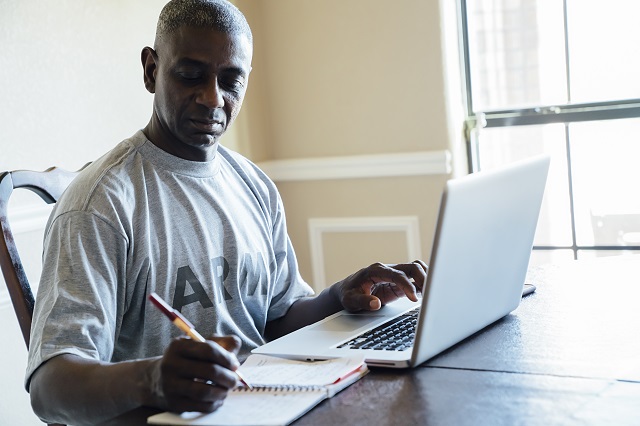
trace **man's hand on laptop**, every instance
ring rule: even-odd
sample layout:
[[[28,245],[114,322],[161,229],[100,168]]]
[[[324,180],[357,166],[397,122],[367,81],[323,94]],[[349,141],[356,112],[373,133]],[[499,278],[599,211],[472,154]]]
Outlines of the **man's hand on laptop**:
[[[405,264],[386,264],[376,263],[362,269],[346,278],[340,284],[340,300],[345,309],[353,312],[363,310],[378,310],[384,305],[406,296],[413,301],[417,301],[417,293],[422,291],[428,269],[426,263],[420,260]]]

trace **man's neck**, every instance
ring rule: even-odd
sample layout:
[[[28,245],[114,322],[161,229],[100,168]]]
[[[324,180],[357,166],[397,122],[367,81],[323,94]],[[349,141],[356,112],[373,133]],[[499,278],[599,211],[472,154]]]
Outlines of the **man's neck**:
[[[152,118],[148,124],[142,130],[146,137],[150,141],[156,146],[166,152],[177,157],[190,161],[205,162],[212,161],[217,154],[218,142],[216,142],[212,145],[199,147],[192,146],[175,140],[175,137],[166,131],[156,122]]]

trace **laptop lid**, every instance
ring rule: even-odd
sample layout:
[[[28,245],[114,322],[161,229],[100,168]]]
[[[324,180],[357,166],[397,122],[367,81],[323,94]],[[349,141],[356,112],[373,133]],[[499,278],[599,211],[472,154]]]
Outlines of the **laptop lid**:
[[[356,336],[416,307],[421,306],[413,348],[404,351],[360,350],[369,365],[396,367],[416,366],[513,311],[520,301],[548,172],[549,156],[542,156],[490,171],[483,171],[448,181],[443,192],[427,279],[421,300],[414,303],[405,298],[390,304],[378,311],[352,313],[342,311],[253,350],[253,352],[310,360],[351,355],[355,349],[337,347]]]
[[[423,294],[425,314],[419,320],[411,365],[418,365],[516,309],[520,302],[548,173],[549,157],[545,156],[517,163],[495,170],[477,173],[447,182],[443,197],[430,263],[431,267]]]

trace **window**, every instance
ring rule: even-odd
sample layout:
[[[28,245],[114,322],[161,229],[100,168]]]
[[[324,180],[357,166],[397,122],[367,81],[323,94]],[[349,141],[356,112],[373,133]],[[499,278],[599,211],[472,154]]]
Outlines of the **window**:
[[[551,154],[552,163],[534,246],[532,264],[625,253],[640,253],[640,142],[640,36],[640,28],[635,21],[640,14],[640,3],[636,0],[611,0],[604,2],[593,0],[459,0],[461,21],[466,89],[469,166],[472,171],[487,169],[540,153]]]

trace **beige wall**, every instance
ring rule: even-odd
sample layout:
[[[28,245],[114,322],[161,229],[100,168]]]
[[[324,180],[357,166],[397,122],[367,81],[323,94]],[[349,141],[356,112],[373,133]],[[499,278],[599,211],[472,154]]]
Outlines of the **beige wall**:
[[[394,2],[379,0],[271,0],[267,1],[237,0],[236,4],[244,11],[254,31],[255,54],[248,96],[239,121],[240,133],[239,144],[251,158],[259,163],[293,159],[301,161],[329,157],[357,158],[361,155],[452,151],[458,154],[447,95],[452,85],[445,78],[446,63],[442,47],[446,45],[438,0],[405,0]],[[309,220],[323,217],[417,216],[420,224],[422,257],[428,259],[434,223],[442,185],[449,174],[426,172],[411,177],[389,176],[377,179],[373,169],[371,176],[359,179],[297,180],[294,176],[285,182],[277,180],[286,208],[291,237],[297,252],[303,277],[312,283],[315,268],[321,267],[311,254]],[[395,238],[391,250],[381,244],[367,244],[367,235],[355,233],[352,238],[362,235],[359,257],[352,256],[352,246],[335,243],[328,236],[323,250],[344,262],[339,265],[325,263],[327,277],[333,277],[336,270],[347,271],[364,266],[361,261],[405,261],[414,259],[388,259],[388,252],[405,252],[405,240]],[[460,78],[456,69],[453,79]],[[315,283],[319,288],[327,283]]]
[[[270,0],[266,1],[238,0],[237,4],[245,11],[255,33],[255,56],[247,103],[249,120],[253,119],[255,108],[268,119],[251,125],[248,137],[256,160],[413,151],[429,149],[446,149],[449,144],[445,110],[445,90],[442,57],[442,41],[438,1],[404,0],[397,2],[378,0]]]

